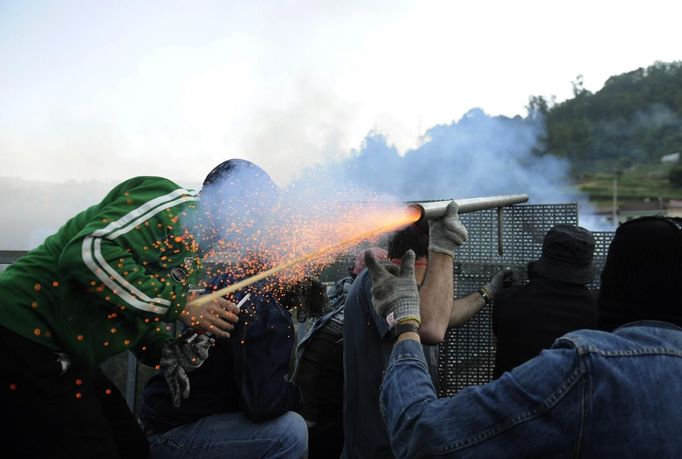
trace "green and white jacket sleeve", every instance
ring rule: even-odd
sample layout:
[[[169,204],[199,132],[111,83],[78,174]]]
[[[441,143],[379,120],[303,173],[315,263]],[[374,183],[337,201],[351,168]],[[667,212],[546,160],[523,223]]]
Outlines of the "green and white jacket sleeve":
[[[155,177],[139,177],[125,182],[116,187],[101,203],[78,216],[88,220],[68,243],[59,258],[60,270],[86,289],[89,296],[95,296],[118,313],[137,316],[142,320],[153,321],[160,319],[166,321],[175,320],[184,307],[187,292],[191,283],[196,281],[199,267],[198,246],[183,224],[192,214],[198,200],[196,193],[182,188],[168,180]]]

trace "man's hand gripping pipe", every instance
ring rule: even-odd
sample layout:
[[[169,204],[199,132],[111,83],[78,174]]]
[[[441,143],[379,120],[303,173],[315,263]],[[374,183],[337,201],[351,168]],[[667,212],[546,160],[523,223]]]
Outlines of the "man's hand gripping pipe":
[[[206,334],[212,341],[216,341],[215,340],[213,333],[200,331],[192,328],[188,328],[187,330],[180,335],[180,337],[185,343],[190,344],[195,341],[200,334]],[[240,310],[243,305],[250,299],[251,294],[247,293],[236,305],[237,309]]]

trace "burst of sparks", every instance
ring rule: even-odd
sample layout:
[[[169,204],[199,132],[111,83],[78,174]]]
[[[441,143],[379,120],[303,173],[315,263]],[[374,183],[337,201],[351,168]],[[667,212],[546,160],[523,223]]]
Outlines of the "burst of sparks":
[[[407,225],[419,219],[419,211],[398,204],[370,203],[334,204],[319,202],[314,206],[301,209],[294,206],[276,209],[270,216],[268,224],[261,222],[235,222],[226,228],[222,235],[219,250],[212,253],[212,260],[225,266],[226,271],[244,280],[199,299],[207,302],[217,297],[229,294],[270,276],[277,276],[276,288],[299,281],[307,276],[316,275],[342,253],[367,240],[372,240],[385,233]],[[234,264],[234,254],[241,254],[239,261]]]

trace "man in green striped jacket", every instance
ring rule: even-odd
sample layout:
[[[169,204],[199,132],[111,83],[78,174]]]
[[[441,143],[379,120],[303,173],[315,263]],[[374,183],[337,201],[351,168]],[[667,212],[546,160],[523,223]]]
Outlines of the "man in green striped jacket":
[[[162,353],[174,348],[180,361],[193,360],[185,369],[189,371],[206,355],[181,346],[169,335],[167,322],[179,321],[226,338],[237,320],[238,308],[223,298],[199,307],[187,293],[199,280],[203,242],[196,237],[198,222],[205,226],[212,218],[202,218],[202,214],[216,214],[220,209],[200,209],[198,194],[160,177],[137,177],[119,184],[99,203],[83,211],[68,221],[54,234],[0,274],[0,395],[6,428],[0,430],[1,448],[16,456],[123,457],[146,454],[145,440],[115,387],[96,368],[110,356],[130,350],[145,364],[157,366]],[[248,161],[229,160],[214,169],[204,183],[201,195],[213,193],[226,176],[230,176],[230,186],[234,185],[235,171],[243,171],[274,187],[266,173]],[[239,199],[249,198],[240,188]],[[260,194],[264,190],[249,178]],[[214,227],[209,233],[220,234]]]

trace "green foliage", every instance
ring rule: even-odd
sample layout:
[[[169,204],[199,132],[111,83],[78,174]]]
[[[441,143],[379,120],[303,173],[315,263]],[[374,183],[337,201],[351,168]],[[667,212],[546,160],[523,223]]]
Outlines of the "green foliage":
[[[621,199],[640,200],[664,198],[665,199],[682,199],[682,187],[675,187],[669,179],[670,172],[675,166],[657,163],[658,164],[628,166],[621,168],[613,168],[609,170],[604,167],[604,171],[582,172],[577,179],[579,189],[590,196],[593,201],[602,202],[610,202],[613,194],[614,175],[618,175],[618,194]]]
[[[682,62],[658,63],[646,68],[642,68],[609,78],[602,89],[593,94],[583,87],[582,76],[578,76],[572,84],[574,97],[558,104],[540,96],[531,97],[527,107],[529,116],[543,115],[547,125],[547,137],[543,153],[549,153],[570,159],[577,173],[594,170],[595,164],[601,164],[605,170],[611,170],[624,160],[639,164],[657,162],[661,156],[682,150]]]
[[[675,166],[673,166],[669,172],[668,177],[669,180],[674,187],[682,189],[682,162],[678,162]]]

